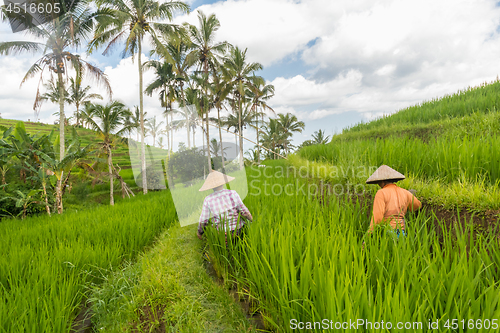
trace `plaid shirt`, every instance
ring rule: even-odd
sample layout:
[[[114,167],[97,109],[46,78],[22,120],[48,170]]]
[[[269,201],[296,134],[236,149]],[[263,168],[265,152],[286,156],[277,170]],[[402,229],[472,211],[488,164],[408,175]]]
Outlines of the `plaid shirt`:
[[[221,219],[223,220],[224,230],[227,231],[228,226],[230,231],[241,228],[245,222],[241,218],[238,226],[238,221],[239,213],[251,219],[253,219],[249,211],[242,201],[240,197],[236,191],[223,189],[223,190],[213,192],[205,198],[199,222],[198,233],[203,234],[205,225],[207,226],[211,217],[214,225],[218,230]]]

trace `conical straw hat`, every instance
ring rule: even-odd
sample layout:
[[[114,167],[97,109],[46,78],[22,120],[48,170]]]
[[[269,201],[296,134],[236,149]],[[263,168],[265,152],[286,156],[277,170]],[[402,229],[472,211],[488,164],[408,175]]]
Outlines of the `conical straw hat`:
[[[203,185],[200,189],[199,191],[204,191],[215,188],[219,186],[223,185],[235,179],[234,177],[228,176],[220,172],[213,170],[211,172],[206,179]]]
[[[398,181],[406,178],[403,174],[402,174],[386,165],[382,165],[367,179],[366,183],[368,184],[372,184],[376,183],[380,181],[389,180]]]

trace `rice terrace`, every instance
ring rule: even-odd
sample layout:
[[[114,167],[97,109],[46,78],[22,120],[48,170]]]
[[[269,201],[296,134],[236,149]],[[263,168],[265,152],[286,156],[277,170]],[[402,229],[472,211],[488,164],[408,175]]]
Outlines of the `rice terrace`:
[[[252,28],[242,35],[234,20],[234,8],[251,16],[257,1],[74,0],[47,0],[36,7],[36,19],[19,4],[4,2],[0,35],[0,73],[10,81],[0,99],[0,333],[186,332],[500,332],[500,79],[484,75],[478,61],[450,70],[439,52],[418,66],[399,64],[368,69],[381,58],[368,58],[381,50],[366,40],[363,48],[342,34],[360,23],[345,24],[358,14],[348,6],[319,1],[323,10],[341,15],[333,33],[303,40],[299,51],[286,45],[308,33],[309,10],[317,1],[282,2],[281,10],[297,10],[308,20],[280,18],[281,25],[302,26],[301,32],[267,31],[254,42]],[[343,53],[362,48],[332,65],[317,55],[344,44]],[[384,36],[386,43],[397,43],[386,58],[395,59],[411,45]],[[399,1],[388,1],[387,7],[372,5],[362,21],[369,20]],[[490,27],[483,43],[495,42],[500,30]],[[324,17],[320,12],[314,29],[322,27]],[[247,42],[223,40],[229,35]],[[379,19],[372,27],[376,31],[383,25]],[[466,57],[466,51],[446,57]],[[428,13],[439,11],[430,5]]]

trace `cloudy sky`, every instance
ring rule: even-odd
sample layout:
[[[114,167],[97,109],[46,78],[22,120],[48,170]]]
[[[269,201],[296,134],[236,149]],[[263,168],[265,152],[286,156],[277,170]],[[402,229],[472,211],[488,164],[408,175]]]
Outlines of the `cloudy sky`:
[[[176,17],[175,22],[197,23],[197,9],[207,14],[215,13],[222,25],[216,36],[242,48],[248,48],[247,54],[249,61],[262,63],[264,70],[258,73],[275,86],[276,95],[269,103],[277,113],[292,113],[306,123],[306,132],[293,136],[296,144],[310,137],[313,132],[320,129],[332,134],[361,121],[367,121],[412,105],[495,79],[500,72],[500,9],[496,1],[484,0],[381,0],[377,1],[359,0],[241,0],[216,1],[190,0],[192,13]],[[38,58],[30,56],[2,57],[0,61],[0,111],[3,118],[26,120],[34,118],[32,108],[38,79],[32,79],[19,89],[19,85],[27,69]],[[128,59],[121,59],[117,51],[108,57],[95,53],[87,57],[89,61],[104,69],[109,78],[116,98],[131,106],[139,104],[137,64]],[[8,25],[3,22],[0,26],[0,41],[27,39],[22,33],[12,34]],[[149,116],[162,114],[156,97],[145,98],[145,109]],[[47,103],[42,107],[40,118],[42,122],[54,122],[56,107]],[[151,82],[154,75],[149,71],[145,76],[145,83]]]

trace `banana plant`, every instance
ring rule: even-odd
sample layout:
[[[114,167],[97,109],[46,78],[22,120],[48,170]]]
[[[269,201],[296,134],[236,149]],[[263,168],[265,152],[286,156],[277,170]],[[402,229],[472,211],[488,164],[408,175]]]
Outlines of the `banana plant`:
[[[37,200],[36,196],[42,191],[38,189],[34,189],[27,192],[29,193],[24,193],[20,190],[16,190],[17,197],[10,197],[15,200],[16,204],[16,207],[22,207],[23,210],[21,214],[22,214],[22,218],[23,220],[26,216],[27,208],[32,204],[40,204],[41,202]]]
[[[40,159],[43,166],[43,170],[49,170],[49,173],[56,177],[55,193],[56,201],[56,208],[58,213],[62,215],[63,209],[63,202],[62,197],[64,193],[64,188],[68,181],[72,168],[82,163],[81,160],[85,158],[91,151],[89,145],[83,148],[81,146],[79,138],[75,128],[72,128],[72,141],[67,148],[62,160],[59,160],[56,156],[47,154],[42,151],[36,151],[37,155]],[[59,139],[57,136],[54,146],[56,146]]]
[[[5,130],[0,141],[0,156],[4,156],[10,158],[14,158],[19,160],[21,166],[20,175],[20,179],[24,182],[26,182],[27,176],[26,172],[31,170],[29,166],[38,166],[40,162],[38,156],[37,152],[41,151],[51,156],[55,156],[52,143],[54,135],[53,131],[48,135],[43,135],[39,137],[35,135],[31,135],[27,133],[23,122],[18,122],[15,126]]]

